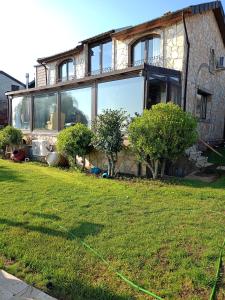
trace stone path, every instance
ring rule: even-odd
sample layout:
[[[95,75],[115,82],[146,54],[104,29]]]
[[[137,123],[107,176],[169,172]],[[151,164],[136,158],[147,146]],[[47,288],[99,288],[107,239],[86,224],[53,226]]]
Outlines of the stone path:
[[[30,286],[21,280],[3,270],[0,270],[0,300],[56,300],[56,299],[35,288],[31,286]]]

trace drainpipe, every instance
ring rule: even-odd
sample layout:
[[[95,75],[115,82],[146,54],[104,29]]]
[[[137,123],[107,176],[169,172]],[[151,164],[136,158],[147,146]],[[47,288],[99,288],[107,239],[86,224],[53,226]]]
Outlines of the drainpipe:
[[[47,84],[47,69],[46,64],[40,63],[45,69],[45,76],[46,86]]]
[[[183,21],[185,32],[186,41],[187,47],[186,66],[185,73],[184,92],[184,95],[183,110],[186,111],[186,106],[187,90],[187,82],[188,78],[189,62],[190,45],[190,43],[187,30],[185,17],[184,14],[184,10],[182,14]]]

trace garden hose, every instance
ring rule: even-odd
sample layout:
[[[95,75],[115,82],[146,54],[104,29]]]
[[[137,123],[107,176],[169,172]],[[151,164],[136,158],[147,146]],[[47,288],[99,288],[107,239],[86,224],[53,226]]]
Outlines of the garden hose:
[[[109,269],[113,272],[125,282],[129,285],[135,289],[144,293],[150,296],[155,299],[161,300],[165,300],[164,299],[157,295],[141,287],[130,280],[125,276],[121,273],[112,268],[108,261],[106,261],[102,255],[81,239],[79,239],[81,244],[87,249],[100,259],[103,263],[107,265]],[[218,261],[216,276],[212,290],[209,300],[215,300],[215,298],[216,290],[219,278],[222,261],[223,252],[225,244],[225,239],[224,239],[220,253]],[[69,234],[73,238],[77,239],[77,236],[76,236],[70,232],[68,230],[66,227],[59,225],[58,226]],[[210,211],[215,213],[217,213],[214,211]],[[56,210],[58,209],[52,208]]]
[[[216,289],[220,275],[220,270],[222,262],[223,251],[224,249],[225,243],[225,239],[224,239],[221,249],[218,261],[217,270],[215,279],[211,294],[209,300],[214,300],[215,298],[216,293]]]
[[[81,243],[85,248],[89,250],[99,258],[102,262],[106,264],[111,271],[112,271],[125,282],[131,286],[132,287],[152,297],[152,298],[160,300],[165,300],[159,296],[158,296],[152,292],[149,291],[139,286],[133,282],[131,281],[125,276],[111,267],[109,263],[109,262],[106,261],[101,254],[94,249],[88,244],[81,239],[79,239]],[[72,238],[76,238],[77,240],[77,236],[76,236],[67,230],[68,229],[63,226],[59,225],[58,226],[69,234]]]

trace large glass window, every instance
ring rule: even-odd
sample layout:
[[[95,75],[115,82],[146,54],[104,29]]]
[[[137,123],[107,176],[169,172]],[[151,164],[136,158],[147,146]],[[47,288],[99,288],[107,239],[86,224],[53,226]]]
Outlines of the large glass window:
[[[59,81],[67,81],[73,79],[74,73],[74,66],[73,61],[74,60],[71,59],[67,60],[63,62],[59,65],[59,71],[58,69],[59,75]]]
[[[12,99],[12,125],[16,128],[20,129],[29,130],[30,128],[30,97],[16,97]]]
[[[151,37],[142,39],[135,43],[132,47],[132,63],[134,66],[144,64],[142,63],[157,64],[159,63],[160,55],[160,40],[161,40],[159,36],[155,36]]]
[[[91,88],[89,87],[85,88],[61,92],[61,128],[68,127],[75,124],[76,123],[82,123],[90,127],[91,125],[91,109],[92,105],[91,96]]]
[[[133,78],[125,79],[108,82],[98,84],[98,114],[103,112],[103,110],[108,109],[122,109],[126,111],[132,118],[136,114],[142,114],[143,110],[143,104],[144,82],[144,77],[135,77]]]
[[[49,130],[57,130],[58,128],[57,104],[57,95],[58,94],[55,93],[51,94],[47,94],[36,96],[34,98],[34,129]]]
[[[91,75],[107,72],[111,71],[112,67],[112,42],[110,41],[97,45],[96,45],[90,48],[89,53],[89,61],[90,65],[89,66],[89,70]]]

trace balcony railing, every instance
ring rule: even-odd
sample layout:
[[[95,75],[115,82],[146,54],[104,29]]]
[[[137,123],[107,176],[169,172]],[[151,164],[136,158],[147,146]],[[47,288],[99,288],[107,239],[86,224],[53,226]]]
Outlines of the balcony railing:
[[[168,67],[168,63],[166,62],[169,60],[165,60],[162,56],[153,56],[155,57],[151,57],[146,60],[141,60],[135,61],[132,63],[122,62],[118,64],[118,63],[113,67],[109,67],[97,70],[89,71],[89,72],[85,74],[85,63],[83,60],[81,63],[77,64],[74,65],[75,69],[75,73],[72,77],[71,75],[68,80],[63,79],[58,79],[57,82],[64,82],[72,80],[79,79],[83,78],[87,76],[96,76],[101,74],[105,74],[118,70],[123,70],[128,68],[129,67],[135,67],[147,64],[160,67]]]

